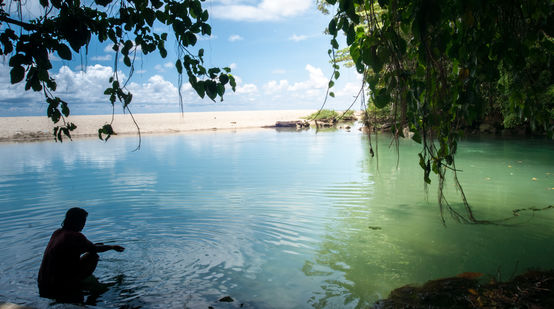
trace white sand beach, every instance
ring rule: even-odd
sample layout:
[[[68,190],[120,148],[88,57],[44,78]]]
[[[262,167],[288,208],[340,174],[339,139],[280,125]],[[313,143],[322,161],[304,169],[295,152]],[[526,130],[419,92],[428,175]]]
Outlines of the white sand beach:
[[[277,121],[291,121],[298,120],[311,114],[316,110],[274,110],[272,111],[241,111],[207,112],[168,113],[150,114],[135,114],[134,116],[140,128],[141,134],[187,132],[203,130],[220,130],[271,127],[275,125]],[[25,141],[53,139],[52,132],[54,125],[50,119],[45,116],[33,116],[31,117],[0,117],[0,141]],[[112,121],[112,115],[87,115],[85,116],[71,116],[67,118],[67,122],[72,122],[78,127],[71,134],[73,138],[92,136],[97,136],[99,128]],[[123,115],[119,114],[114,116],[112,127],[117,134],[137,134],[137,129],[130,115]]]

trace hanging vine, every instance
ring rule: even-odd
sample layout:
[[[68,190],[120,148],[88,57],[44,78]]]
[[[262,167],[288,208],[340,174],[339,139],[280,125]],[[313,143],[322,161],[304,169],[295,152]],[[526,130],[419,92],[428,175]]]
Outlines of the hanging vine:
[[[456,221],[472,223],[487,223],[476,219],[458,180],[455,159],[459,142],[464,129],[478,124],[492,104],[502,104],[503,110],[515,112],[520,120],[529,123],[531,127],[552,137],[554,103],[552,56],[554,52],[554,43],[551,24],[554,4],[548,0],[526,1],[476,1],[456,0],[446,1],[424,0],[405,1],[393,0],[326,0],[327,6],[335,4],[336,12],[328,26],[328,32],[332,35],[330,55],[339,49],[337,37],[341,31],[346,37],[347,49],[340,52],[342,59],[347,52],[359,74],[363,74],[363,84],[367,86],[370,103],[378,109],[391,109],[393,142],[398,146],[398,138],[408,131],[412,139],[421,145],[419,160],[426,186],[431,183],[431,175],[436,174],[438,181],[438,203],[443,223],[447,211]],[[454,184],[461,197],[463,208],[452,206],[445,197],[444,191],[447,174],[452,174]],[[367,113],[364,118],[368,127],[370,117]],[[507,82],[518,79],[519,84]]]

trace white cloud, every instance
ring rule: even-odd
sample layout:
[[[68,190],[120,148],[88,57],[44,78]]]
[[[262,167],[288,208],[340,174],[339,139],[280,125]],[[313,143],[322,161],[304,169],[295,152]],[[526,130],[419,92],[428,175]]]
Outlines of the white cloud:
[[[243,37],[239,36],[241,35],[235,34],[233,35],[231,35],[228,40],[231,42],[240,41],[238,40],[243,40]]]
[[[162,73],[168,70],[169,69],[174,68],[174,63],[170,62],[166,62],[162,65],[163,64],[156,64],[154,67],[155,70],[161,73]]]
[[[361,86],[362,88],[362,83],[363,75],[361,74],[356,73],[355,77],[356,81],[354,82],[348,82],[341,88],[334,91],[338,99],[338,97],[340,97],[351,98],[356,96],[360,90]]]
[[[85,71],[74,71],[66,66],[62,66],[57,74],[53,74],[58,86],[55,94],[67,100],[80,103],[85,103],[103,102],[107,101],[107,97],[103,93],[105,89],[109,86],[109,79],[113,74],[113,69],[108,66],[103,66],[99,64],[87,67]],[[120,79],[124,80],[125,77],[123,73],[119,73]]]
[[[301,82],[294,83],[289,89],[291,91],[303,90],[318,89],[326,88],[328,83],[328,78],[323,75],[322,69],[316,68],[309,64],[307,64],[305,68],[309,73],[309,80]]]
[[[231,63],[229,66],[230,69],[233,70],[237,68],[237,64],[235,63]]]
[[[254,94],[258,92],[257,86],[254,84],[245,84],[243,85],[238,85],[236,89],[236,93],[239,94]]]
[[[85,71],[73,70],[67,66],[62,66],[58,72],[51,75],[57,80],[57,90],[53,93],[69,103],[73,112],[84,113],[88,112],[103,113],[110,112],[108,96],[104,95],[104,90],[110,86],[109,80],[113,75],[113,67],[97,64],[92,66],[88,66]],[[0,110],[3,114],[24,113],[32,113],[43,112],[44,107],[44,99],[40,93],[24,90],[24,83],[9,85],[9,67],[0,64],[0,100]],[[165,80],[161,75],[153,75],[145,83],[130,82],[126,88],[133,94],[132,108],[151,108],[155,106],[167,105],[176,109],[178,105],[179,99],[177,88],[172,82]],[[186,83],[181,86],[185,104],[196,103],[197,97],[191,88],[190,84]],[[127,76],[119,71],[119,79],[123,82]],[[244,93],[250,92],[252,87],[248,86],[240,90]],[[11,110],[12,107],[20,110],[17,111]]]
[[[0,62],[0,111],[2,115],[15,114],[23,114],[27,113],[32,114],[44,114],[44,99],[41,92],[25,91],[25,81],[12,85],[10,81],[10,67],[6,64]]]
[[[284,79],[277,81],[270,81],[263,85],[262,88],[267,95],[279,96],[284,95],[291,97],[306,99],[307,98],[315,98],[323,96],[328,84],[328,79],[324,75],[321,69],[315,67],[309,64],[307,64],[305,68],[309,74],[309,78],[304,81],[296,82],[292,84],[288,81]]]
[[[301,14],[310,8],[313,0],[263,0],[260,2],[253,3],[253,1],[238,0],[240,1],[220,1],[220,4],[214,6],[211,11],[211,15],[215,18],[235,20],[246,21],[257,21],[280,20],[287,17],[295,16]]]
[[[297,42],[305,40],[309,37],[305,35],[298,35],[294,34],[288,39],[296,42]]]
[[[137,103],[148,104],[161,104],[165,103],[178,104],[178,91],[176,86],[159,75],[151,76],[146,83],[138,84],[140,83],[131,82],[127,88],[133,93],[133,100],[132,104],[136,105]]]
[[[212,35],[208,36],[202,35],[196,35],[198,41],[206,41],[215,40],[219,37],[216,35]]]
[[[113,53],[115,52],[113,48],[114,44],[109,44],[104,48],[104,52],[109,53]],[[141,47],[139,44],[137,47],[133,41],[133,46],[135,47],[130,49],[130,54],[135,51],[136,48],[137,53],[142,51]],[[123,46],[123,44],[119,44],[120,48],[120,51]]]
[[[112,55],[110,54],[106,54],[103,56],[95,56],[91,58],[91,60],[96,61],[108,61],[112,60]]]
[[[272,94],[285,91],[289,88],[289,84],[287,80],[281,80],[278,82],[273,80],[267,83],[263,86],[264,91],[268,94]]]
[[[104,52],[108,53],[112,53],[114,52],[113,48],[114,44],[110,44],[108,45],[104,48]]]

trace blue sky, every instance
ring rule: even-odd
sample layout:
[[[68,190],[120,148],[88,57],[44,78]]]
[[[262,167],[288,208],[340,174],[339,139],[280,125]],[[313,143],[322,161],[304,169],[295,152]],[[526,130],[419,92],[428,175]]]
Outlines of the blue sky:
[[[313,109],[318,109],[324,101],[326,88],[332,70],[327,53],[330,37],[323,33],[330,19],[318,11],[313,0],[206,0],[203,5],[210,13],[209,22],[212,26],[212,37],[202,37],[194,49],[205,48],[205,62],[207,66],[230,67],[239,84],[236,92],[227,91],[222,102],[199,98],[187,83],[183,87],[185,112],[190,111]],[[109,44],[92,41],[88,53],[74,54],[74,61],[63,61],[54,54],[50,57],[55,68],[51,71],[58,83],[57,95],[69,102],[73,114],[102,114],[111,113],[111,105],[103,93],[113,72],[114,54]],[[180,112],[177,90],[177,73],[173,65],[176,60],[174,42],[170,41],[166,46],[169,52],[168,57],[164,59],[155,54],[139,57],[135,62],[135,72],[127,88],[135,95],[130,109],[136,113],[165,112]],[[41,94],[25,92],[23,84],[9,85],[9,69],[6,59],[0,62],[0,116],[44,115],[47,109]],[[334,88],[336,98],[330,98],[326,107],[334,109],[345,109],[351,104],[361,85],[361,79],[352,68],[341,68],[341,77]],[[36,0],[28,0],[24,14],[37,16],[41,12]],[[128,77],[128,69],[121,63],[118,69]],[[155,28],[160,32],[171,32],[167,29]],[[116,112],[122,108],[118,105]]]

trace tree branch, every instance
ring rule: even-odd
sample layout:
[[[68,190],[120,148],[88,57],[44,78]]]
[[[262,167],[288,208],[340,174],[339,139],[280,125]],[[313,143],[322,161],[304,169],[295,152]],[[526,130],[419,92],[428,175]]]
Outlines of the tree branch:
[[[6,16],[0,15],[0,21],[16,25],[30,31],[34,30],[38,30],[39,28],[37,25],[28,23],[10,18]]]

